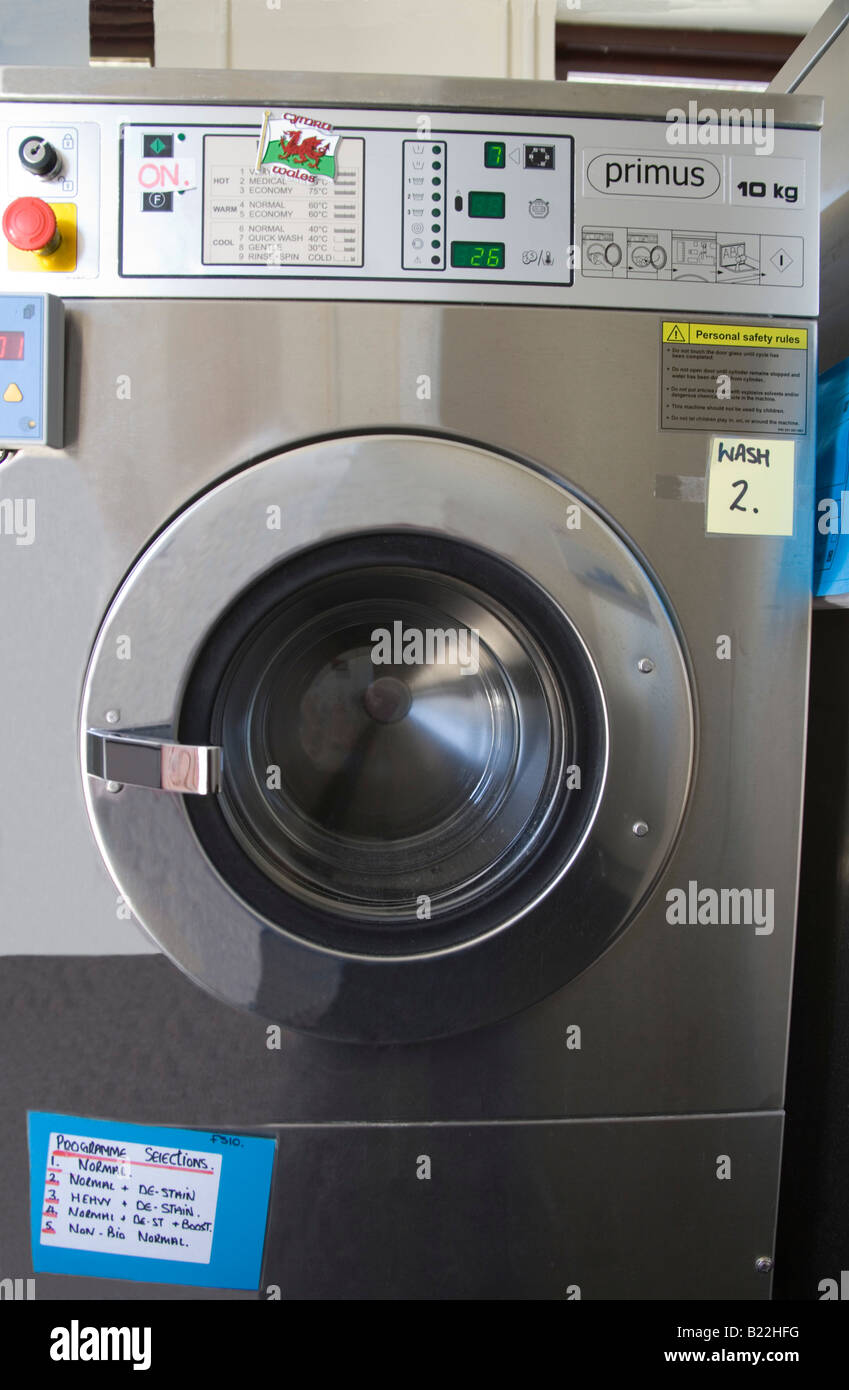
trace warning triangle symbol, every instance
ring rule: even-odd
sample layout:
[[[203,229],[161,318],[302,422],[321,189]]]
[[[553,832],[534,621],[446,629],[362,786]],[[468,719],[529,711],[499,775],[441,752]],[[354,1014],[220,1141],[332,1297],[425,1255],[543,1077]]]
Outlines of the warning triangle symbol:
[[[675,323],[668,326],[664,335],[664,342],[670,342],[687,343],[689,340],[688,334],[683,333],[681,325]]]

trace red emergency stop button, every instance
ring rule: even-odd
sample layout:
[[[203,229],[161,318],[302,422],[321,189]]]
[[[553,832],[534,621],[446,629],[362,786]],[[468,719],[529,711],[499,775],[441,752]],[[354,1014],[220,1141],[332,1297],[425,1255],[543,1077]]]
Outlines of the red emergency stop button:
[[[37,253],[43,256],[52,255],[59,247],[61,240],[54,211],[46,201],[36,197],[20,197],[8,205],[2,217],[2,230],[9,243],[18,250]]]

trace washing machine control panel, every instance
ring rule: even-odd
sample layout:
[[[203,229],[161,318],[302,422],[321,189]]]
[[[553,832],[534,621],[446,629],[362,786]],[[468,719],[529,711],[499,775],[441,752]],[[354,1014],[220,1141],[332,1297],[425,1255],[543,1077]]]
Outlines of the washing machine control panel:
[[[14,100],[0,103],[0,144],[6,148],[5,206],[42,201],[36,232],[8,239],[3,287],[27,290],[50,274],[62,295],[350,298],[707,310],[729,312],[775,311],[775,290],[786,314],[816,314],[818,130],[788,123],[705,133],[705,125],[658,118],[627,119],[560,113],[318,106],[309,104],[246,105]]]
[[[566,250],[573,244],[573,138],[536,120],[517,128],[443,129],[432,119],[411,130],[408,116],[398,128],[343,123],[337,113],[309,111],[268,118],[275,138],[269,140],[265,118],[245,126],[137,122],[122,126],[120,272],[123,278],[237,276],[241,279],[324,278],[399,286],[411,282],[569,286],[574,281],[573,259]],[[332,147],[331,173],[321,173],[322,149]]]

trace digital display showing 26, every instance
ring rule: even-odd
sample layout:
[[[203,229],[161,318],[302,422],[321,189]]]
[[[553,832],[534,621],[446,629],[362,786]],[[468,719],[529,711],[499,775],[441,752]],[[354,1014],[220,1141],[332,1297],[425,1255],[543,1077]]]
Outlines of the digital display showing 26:
[[[453,241],[451,245],[451,267],[470,268],[488,270],[504,270],[505,260],[505,243]]]

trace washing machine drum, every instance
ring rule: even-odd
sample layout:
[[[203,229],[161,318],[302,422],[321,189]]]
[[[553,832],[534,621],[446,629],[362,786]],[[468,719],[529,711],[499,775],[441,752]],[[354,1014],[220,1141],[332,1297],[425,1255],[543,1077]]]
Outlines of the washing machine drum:
[[[229,478],[181,513],[142,554],[105,616],[84,684],[81,736],[86,801],[95,836],[121,894],[141,924],[188,974],[223,999],[295,1028],[356,1041],[406,1041],[466,1030],[527,1007],[587,967],[633,919],[663,868],[681,823],[691,774],[694,724],[686,664],[667,605],[633,550],[581,497],[529,464],[456,441],[386,434],[329,440],[280,453]]]

